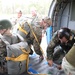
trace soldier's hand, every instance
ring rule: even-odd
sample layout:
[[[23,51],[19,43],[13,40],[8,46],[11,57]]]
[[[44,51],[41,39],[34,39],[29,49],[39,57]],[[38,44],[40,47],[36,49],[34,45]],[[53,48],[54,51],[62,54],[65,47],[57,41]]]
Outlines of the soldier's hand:
[[[53,60],[48,60],[48,65],[51,66],[53,65]]]

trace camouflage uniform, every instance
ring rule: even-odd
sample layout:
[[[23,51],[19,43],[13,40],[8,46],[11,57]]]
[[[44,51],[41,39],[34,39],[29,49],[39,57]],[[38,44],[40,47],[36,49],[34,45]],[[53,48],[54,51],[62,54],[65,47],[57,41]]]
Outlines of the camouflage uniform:
[[[38,24],[36,23],[40,21],[40,17],[37,15],[32,17],[31,25],[36,25]]]
[[[32,43],[29,44],[32,44],[36,53],[41,56],[42,54],[41,50],[40,49],[40,45],[42,37],[42,29],[39,27],[34,26],[33,29],[34,32],[38,40],[38,42],[36,40],[32,32],[30,32],[30,36],[27,40],[27,42],[30,38],[30,43],[32,40]],[[37,43],[39,42],[39,44]]]
[[[5,29],[7,30],[2,34],[3,38],[4,39],[5,39],[11,44],[19,43],[17,42],[19,41],[16,35],[10,33],[6,34],[5,32],[9,29],[11,30],[12,25],[9,20],[8,20],[4,19],[6,20],[1,20],[0,23],[0,30]],[[7,56],[6,45],[2,39],[1,38],[0,36],[0,73],[6,73],[7,72],[6,63],[5,57]]]
[[[74,33],[75,31],[73,31],[71,30],[71,36],[70,36],[71,37],[66,45],[65,44],[61,44],[61,43],[58,37],[58,31],[55,32],[53,35],[51,42],[49,44],[47,48],[47,58],[48,60],[54,60],[54,59],[59,58],[60,55],[60,52],[59,51],[63,51],[64,54],[68,52],[72,46],[75,43],[75,38],[74,37],[75,37],[75,34]],[[56,46],[59,46],[60,45],[60,47],[58,48],[57,55],[54,55],[54,52],[55,50],[54,50]],[[60,48],[61,47],[61,48]],[[60,50],[61,49],[61,50]],[[62,52],[61,53],[62,53]]]
[[[42,38],[42,28],[40,27],[40,25],[35,25],[33,26],[31,25],[29,27],[28,22],[25,22],[24,24],[20,24],[21,28],[27,32],[27,34],[24,33],[24,32],[21,31],[20,29],[18,29],[18,32],[21,36],[23,36],[24,39],[26,40],[30,46],[33,45],[34,49],[35,52],[39,55],[42,56],[42,51],[40,49],[41,38]],[[36,39],[35,39],[34,34],[35,34],[38,40],[38,42],[36,41]],[[31,28],[30,27],[31,26]],[[34,32],[34,34],[33,33]],[[38,43],[39,43],[39,44]]]

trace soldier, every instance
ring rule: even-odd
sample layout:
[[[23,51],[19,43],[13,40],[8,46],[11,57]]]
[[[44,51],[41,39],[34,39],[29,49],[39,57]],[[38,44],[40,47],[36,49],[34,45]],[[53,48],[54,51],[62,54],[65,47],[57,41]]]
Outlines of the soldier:
[[[39,59],[40,57],[39,61],[42,61],[44,57],[43,56],[43,55],[40,45],[42,37],[42,27],[41,29],[40,25],[33,25],[35,26],[30,25],[27,21],[19,25],[19,27],[17,33],[19,33],[28,43],[31,48],[31,45],[33,45],[34,50],[36,53],[37,54],[40,56]],[[33,49],[31,53],[32,55],[33,53]]]
[[[3,39],[5,39],[11,44],[17,43],[18,41],[16,36],[14,35],[12,35],[11,31],[12,25],[10,21],[6,19],[2,19],[4,20],[0,20],[0,33],[3,37]],[[6,63],[5,59],[3,59],[7,56],[6,45],[1,38],[0,36],[0,73],[4,73],[7,72]],[[12,42],[12,40],[13,40],[13,41]]]
[[[42,19],[43,22],[44,32],[46,32],[47,41],[47,45],[49,43],[52,37],[52,30],[53,32],[52,24],[52,20],[48,17],[46,17]]]
[[[74,38],[75,37],[75,34],[74,33],[75,31],[74,32],[71,30],[67,28],[61,28],[60,30],[58,30],[54,34],[50,43],[49,44],[47,48],[47,61],[48,61],[48,63],[51,66],[53,65],[53,62],[57,61],[56,63],[58,64],[58,67],[60,67],[61,61],[57,61],[59,59],[60,55],[63,55],[61,59],[62,60],[63,57],[71,48],[75,42],[75,38]],[[59,46],[58,48],[57,46]],[[57,49],[55,50],[55,48]],[[57,48],[56,47],[57,47]]]
[[[32,7],[31,9],[31,13],[32,17],[30,18],[32,18],[31,25],[36,25],[36,21],[37,23],[40,19],[39,15],[38,15],[35,7]]]
[[[20,38],[22,38],[19,34],[19,37],[17,34],[13,34],[11,31],[12,27],[12,25],[10,21],[6,19],[2,19],[4,20],[0,20],[0,35],[1,33],[0,38],[0,72],[1,74],[5,74],[14,75],[12,74],[16,75],[15,74],[17,75],[18,72],[18,75],[21,73],[25,72],[26,70],[25,71],[26,65],[25,67],[26,61],[26,57],[22,62],[19,58],[20,61],[16,61],[16,62],[9,59],[10,56],[12,59],[13,55],[16,55],[16,57],[19,56],[19,53],[24,53],[20,51],[22,50],[18,50],[16,49],[20,49],[19,46],[25,47],[27,49],[25,50],[30,50],[29,46],[28,46],[27,42],[26,42]],[[18,51],[16,54],[14,53],[17,51]],[[8,59],[6,59],[7,56]]]

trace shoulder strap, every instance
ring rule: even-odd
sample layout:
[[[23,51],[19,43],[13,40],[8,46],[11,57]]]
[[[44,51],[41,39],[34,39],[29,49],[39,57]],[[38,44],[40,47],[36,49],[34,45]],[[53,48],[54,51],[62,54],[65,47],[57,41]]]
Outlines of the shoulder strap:
[[[40,47],[40,49],[43,54],[44,55],[45,55],[38,41],[37,37],[34,32],[31,25],[28,23],[29,26],[34,37]]]
[[[17,33],[17,35],[21,42],[26,40],[21,36],[21,35]]]
[[[1,34],[0,33],[0,38],[6,45],[10,45],[10,44],[6,39],[5,40]]]

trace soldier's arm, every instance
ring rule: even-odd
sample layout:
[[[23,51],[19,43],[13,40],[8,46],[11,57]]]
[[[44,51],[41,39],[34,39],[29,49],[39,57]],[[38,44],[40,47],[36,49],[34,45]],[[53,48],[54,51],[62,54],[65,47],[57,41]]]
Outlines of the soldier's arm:
[[[39,40],[39,45],[38,43],[34,38],[33,45],[34,49],[36,53],[37,54],[41,56],[42,54],[41,48],[40,47],[41,39],[39,37],[38,42]]]
[[[57,46],[57,45],[59,41],[57,34],[57,33],[56,31],[53,35],[52,39],[49,44],[46,51],[47,53],[47,60],[52,60],[53,58],[53,54],[55,46]]]

